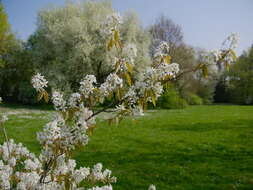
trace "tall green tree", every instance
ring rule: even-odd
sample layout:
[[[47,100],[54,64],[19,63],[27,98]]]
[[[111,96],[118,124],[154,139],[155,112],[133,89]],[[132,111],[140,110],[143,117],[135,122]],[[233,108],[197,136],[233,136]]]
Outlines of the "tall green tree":
[[[16,41],[15,46],[13,45],[11,51],[10,49],[4,58],[4,67],[0,69],[0,94],[4,99],[6,101],[17,102],[27,104],[36,103],[36,99],[34,97],[35,90],[31,88],[30,81],[32,76],[34,72],[34,68],[32,64],[30,51],[27,48],[25,43],[21,41]]]
[[[6,54],[10,49],[11,45],[12,46],[14,38],[14,36],[11,32],[10,27],[10,25],[8,21],[8,17],[4,9],[3,5],[0,0],[0,65],[3,65],[3,59]]]
[[[226,79],[229,91],[230,91],[231,97],[231,101],[235,103],[246,104],[253,104],[253,44],[250,49],[246,51],[238,58],[237,63],[232,66],[230,71],[228,73]]]

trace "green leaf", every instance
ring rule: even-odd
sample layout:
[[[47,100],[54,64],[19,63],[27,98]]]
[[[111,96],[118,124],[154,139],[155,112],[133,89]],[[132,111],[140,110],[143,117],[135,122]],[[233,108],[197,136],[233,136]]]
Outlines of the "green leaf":
[[[47,104],[49,101],[49,96],[47,92],[45,91],[44,90],[43,95],[44,99]]]
[[[226,70],[229,71],[230,67],[230,65],[226,60],[225,64]]]
[[[207,78],[208,76],[208,70],[206,65],[202,65],[201,67],[202,71],[204,77]]]
[[[108,41],[107,49],[109,50],[113,47],[114,43],[114,42],[111,38],[109,42]]]
[[[132,85],[132,81],[130,76],[126,71],[125,75],[128,85],[131,86]]]
[[[115,117],[114,120],[116,126],[120,125],[119,124],[119,118],[117,117]]]
[[[115,65],[115,70],[119,70],[118,69],[120,65],[120,61],[117,61]]]
[[[67,176],[65,176],[65,181],[64,179],[65,184],[65,188],[66,190],[70,190],[71,186],[70,181],[69,181]]]
[[[233,60],[236,61],[237,57],[235,51],[234,52],[231,48],[230,52],[232,55]]]
[[[164,60],[165,60],[166,63],[169,64],[171,63],[171,56],[167,55]]]
[[[121,94],[120,89],[117,89],[116,93],[118,100],[121,100]]]
[[[133,66],[127,62],[125,63],[128,70],[128,72],[132,73],[133,69]]]
[[[154,92],[152,90],[151,92],[151,96],[153,105],[156,106],[156,97]]]
[[[40,91],[38,95],[37,96],[37,101],[40,101],[42,99],[44,95],[43,90],[41,93]]]
[[[114,39],[117,43],[119,40],[119,33],[116,29],[114,32]]]
[[[88,131],[88,135],[91,136],[93,135],[94,130],[96,126],[94,124],[93,126],[89,126]]]

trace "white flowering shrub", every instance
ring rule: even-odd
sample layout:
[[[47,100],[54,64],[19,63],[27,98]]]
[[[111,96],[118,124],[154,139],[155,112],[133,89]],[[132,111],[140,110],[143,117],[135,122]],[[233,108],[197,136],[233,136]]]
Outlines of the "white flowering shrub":
[[[113,72],[109,74],[104,82],[99,85],[94,75],[87,75],[80,83],[79,91],[72,94],[67,97],[63,95],[60,91],[54,89],[50,98],[46,90],[48,82],[42,74],[37,74],[32,78],[31,83],[38,93],[38,99],[44,99],[52,102],[56,111],[56,115],[52,121],[46,124],[42,131],[37,134],[37,139],[41,145],[41,151],[38,157],[28,151],[21,143],[17,144],[11,139],[9,140],[5,131],[3,130],[6,141],[0,148],[0,189],[6,190],[10,189],[27,190],[112,190],[112,184],[116,182],[116,177],[112,176],[112,172],[107,169],[103,169],[101,162],[92,167],[83,167],[77,168],[75,160],[71,159],[72,152],[78,147],[87,145],[89,138],[88,134],[90,134],[96,125],[96,117],[98,114],[114,107],[115,114],[112,114],[110,121],[118,122],[122,118],[127,115],[142,115],[146,108],[147,103],[150,102],[156,105],[156,100],[163,92],[164,87],[170,80],[174,80],[180,73],[179,64],[170,62],[171,58],[168,54],[169,44],[164,42],[158,47],[154,64],[150,67],[146,68],[145,72],[134,78],[132,75],[135,63],[133,61],[138,52],[133,44],[123,44],[120,36],[119,27],[122,18],[117,14],[109,15],[103,30],[107,30],[106,36],[108,39],[107,50],[116,49],[118,54],[113,63],[114,68]],[[99,103],[103,103],[107,97],[113,97],[110,105],[95,111],[94,107]],[[4,129],[3,123],[7,120],[6,116],[1,116],[0,125]],[[149,190],[156,190],[154,185],[150,185]]]

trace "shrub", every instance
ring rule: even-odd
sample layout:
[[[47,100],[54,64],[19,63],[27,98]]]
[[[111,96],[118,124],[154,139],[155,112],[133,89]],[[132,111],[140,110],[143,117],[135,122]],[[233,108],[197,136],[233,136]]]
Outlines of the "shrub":
[[[158,107],[166,109],[180,109],[184,108],[188,105],[186,101],[186,100],[179,96],[179,94],[175,89],[171,88],[169,89],[167,89],[164,93],[158,100]]]
[[[185,99],[186,99],[186,100],[189,105],[202,105],[203,103],[202,97],[201,99],[198,95],[194,94],[190,93],[192,94],[187,95]]]
[[[232,66],[228,73],[228,75],[226,78],[226,83],[228,87],[228,91],[231,95],[231,102],[233,103],[251,105],[253,104],[253,44],[252,47],[247,51],[246,51],[238,58],[237,63]]]

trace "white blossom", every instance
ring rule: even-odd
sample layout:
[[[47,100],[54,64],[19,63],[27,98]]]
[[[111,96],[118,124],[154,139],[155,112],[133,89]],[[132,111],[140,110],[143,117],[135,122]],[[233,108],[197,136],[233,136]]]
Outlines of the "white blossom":
[[[123,86],[123,80],[115,73],[111,73],[106,79],[106,81],[101,85],[99,89],[101,93],[103,96],[107,96],[116,89],[118,88],[122,88]]]
[[[63,97],[63,96],[60,92],[56,91],[53,91],[52,96],[52,101],[54,105],[54,108],[57,110],[65,111],[66,107],[66,102]]]
[[[71,95],[69,99],[68,104],[70,108],[74,108],[78,107],[81,101],[81,95],[78,93],[75,93],[71,94]]]
[[[105,185],[107,186],[98,187],[98,186],[91,188],[87,189],[90,190],[113,190],[112,186],[110,184],[109,186]]]
[[[38,159],[30,160],[32,159],[28,159],[24,161],[26,171],[27,170],[34,171],[41,168],[41,164]]]
[[[157,70],[159,80],[163,80],[167,78],[165,77],[175,78],[177,74],[178,74],[180,69],[179,70],[179,65],[177,63],[173,63],[169,64],[163,62],[163,63],[160,64]]]
[[[0,116],[0,123],[6,123],[4,122],[8,121],[8,116],[5,114],[1,115]]]
[[[123,47],[123,53],[129,57],[134,58],[137,56],[137,49],[135,44],[131,43],[127,44],[127,45]]]
[[[137,56],[137,49],[135,44],[131,43],[130,43],[123,47],[123,51],[122,49],[124,59],[121,61],[125,64],[121,64],[124,68],[122,68],[122,70],[127,71],[126,65],[124,65],[127,63],[133,65],[134,65],[134,60]]]
[[[216,62],[221,59],[221,54],[222,54],[221,50],[213,50],[209,53],[214,57],[214,61]]]
[[[148,190],[156,190],[156,188],[153,184],[149,186]]]
[[[95,87],[94,88],[94,84],[96,84],[97,80],[96,82],[96,77],[93,75],[86,75],[84,79],[80,82],[80,86],[79,90],[81,94],[85,96],[85,98],[87,98],[92,94]]]
[[[122,23],[122,18],[120,14],[115,12],[113,13],[112,14],[107,16],[105,21],[104,26],[103,26],[101,31],[106,35],[112,35],[115,30],[118,30],[119,27]]]
[[[33,172],[23,173],[19,172],[21,173],[16,173],[16,176],[20,181],[18,185],[18,188],[16,189],[24,189],[25,186],[25,189],[36,189],[37,185],[38,187],[40,177],[38,173],[34,171]]]
[[[117,105],[115,109],[115,111],[121,112],[126,110],[125,106],[122,104],[121,105]]]
[[[16,166],[16,159],[17,158],[13,157],[12,158],[8,160],[8,164],[12,167]]]
[[[39,73],[37,73],[37,74],[33,76],[31,82],[33,86],[36,90],[36,91],[40,92],[44,90],[45,87],[46,89],[48,82],[44,77],[44,76]]]
[[[74,171],[72,175],[72,177],[75,181],[77,184],[81,182],[82,180],[86,179],[89,174],[90,174],[90,170],[89,168],[81,167],[81,168]]]
[[[165,41],[161,41],[163,42],[160,42],[159,46],[156,48],[154,56],[155,58],[159,58],[165,56],[169,54],[169,43]]]

